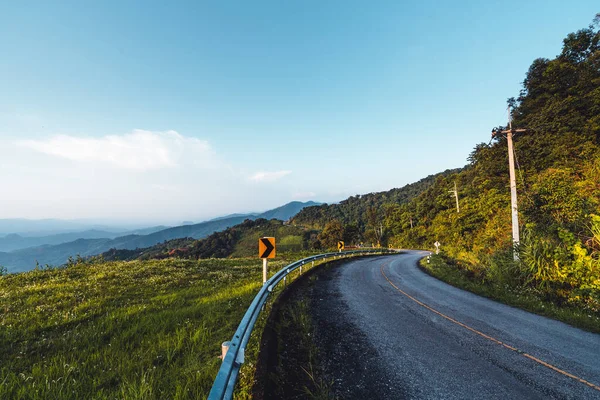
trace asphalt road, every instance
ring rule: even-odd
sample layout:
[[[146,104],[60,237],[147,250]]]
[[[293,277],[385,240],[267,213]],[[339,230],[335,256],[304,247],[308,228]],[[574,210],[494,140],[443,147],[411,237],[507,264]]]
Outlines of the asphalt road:
[[[316,316],[319,334],[315,339],[328,363],[326,379],[333,382],[336,394],[341,398],[438,399],[545,399],[553,398],[600,399],[600,335],[585,332],[562,323],[495,302],[445,284],[418,269],[417,261],[427,253],[413,251],[396,256],[373,257],[350,261],[328,272],[329,276],[321,281],[322,290],[317,299]]]

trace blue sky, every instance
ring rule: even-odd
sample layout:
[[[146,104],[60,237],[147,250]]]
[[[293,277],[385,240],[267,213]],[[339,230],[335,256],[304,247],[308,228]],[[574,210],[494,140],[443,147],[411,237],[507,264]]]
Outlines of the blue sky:
[[[586,27],[600,9],[595,1],[464,1],[267,1],[241,2],[25,1],[0,4],[0,178],[11,195],[0,198],[0,218],[82,218],[171,223],[183,220],[199,220],[233,212],[267,209],[292,200],[338,201],[350,195],[399,187],[445,169],[463,166],[474,145],[489,141],[491,128],[506,122],[506,98],[517,95],[528,66],[537,57],[555,57],[567,33]]]

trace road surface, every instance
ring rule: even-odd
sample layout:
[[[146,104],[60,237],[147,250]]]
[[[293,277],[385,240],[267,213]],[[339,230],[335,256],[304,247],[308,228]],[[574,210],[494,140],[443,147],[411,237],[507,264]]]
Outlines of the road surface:
[[[319,280],[315,313],[318,334],[315,340],[325,359],[325,380],[333,384],[334,392],[341,398],[438,399],[547,399],[551,398],[600,399],[600,335],[589,333],[550,319],[516,309],[450,286],[424,273],[417,266],[417,261],[427,253],[412,251],[403,254],[385,257],[369,257],[351,261],[327,272],[328,276]]]

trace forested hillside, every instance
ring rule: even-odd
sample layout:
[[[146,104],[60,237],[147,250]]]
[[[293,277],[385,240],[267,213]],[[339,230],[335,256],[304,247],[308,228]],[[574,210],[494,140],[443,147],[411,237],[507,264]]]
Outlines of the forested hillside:
[[[518,167],[517,176],[521,215],[521,223],[525,237],[524,244],[548,240],[557,245],[566,245],[567,236],[580,241],[591,251],[598,251],[597,244],[592,239],[593,214],[599,213],[600,195],[600,33],[591,27],[570,35],[565,39],[562,53],[553,60],[539,59],[534,61],[526,75],[520,95],[515,99],[508,99],[514,107],[513,126],[528,129],[515,137],[515,153]],[[484,261],[488,256],[510,247],[510,206],[507,143],[505,137],[498,137],[490,142],[477,145],[469,158],[470,163],[463,171],[442,177],[431,187],[408,204],[393,207],[384,218],[387,239],[395,244],[431,247],[431,241],[439,240],[447,246],[449,252],[474,263]],[[449,192],[455,181],[458,185],[461,213],[456,212],[454,200]],[[417,221],[414,228],[410,230],[409,217]]]
[[[596,311],[600,308],[600,216],[600,170],[600,36],[598,16],[592,26],[566,36],[562,51],[555,59],[535,59],[527,72],[519,96],[507,100],[513,108],[513,127],[527,129],[514,137],[521,226],[520,262],[512,262],[511,224],[507,140],[501,135],[486,143],[476,145],[464,169],[445,173],[422,183],[425,188],[401,201],[380,194],[350,198],[339,205],[307,208],[294,219],[294,223],[319,226],[359,240],[380,241],[382,245],[432,249],[435,241],[441,242],[443,251],[471,276],[484,282],[538,290],[559,302],[577,303]],[[450,193],[457,184],[461,212],[457,212],[454,195]],[[482,139],[487,142],[493,127],[489,133],[482,132]]]
[[[274,219],[270,220],[261,218],[256,220],[247,219],[242,223],[220,232],[216,232],[203,239],[197,240],[189,238],[171,240],[151,247],[133,250],[123,250],[112,249],[100,255],[105,261],[128,260],[162,259],[172,257],[190,259],[256,256],[258,238],[267,236],[277,238],[277,252],[296,252],[320,247],[317,238],[317,231],[304,229],[299,227],[284,224],[283,221]]]
[[[379,225],[380,215],[388,206],[405,204],[419,195],[434,184],[438,178],[461,171],[457,170],[447,170],[439,174],[431,175],[416,182],[400,188],[395,188],[388,191],[353,196],[336,204],[326,204],[304,208],[291,220],[292,224],[319,229],[323,229],[330,223],[334,223],[327,229],[334,229],[338,222],[344,225],[346,240],[353,243],[372,239],[368,232]]]

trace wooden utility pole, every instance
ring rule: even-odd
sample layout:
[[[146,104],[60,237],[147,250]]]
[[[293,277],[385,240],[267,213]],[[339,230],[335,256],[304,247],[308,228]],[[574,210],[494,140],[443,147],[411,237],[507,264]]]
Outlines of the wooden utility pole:
[[[512,129],[512,122],[510,104],[508,107],[508,115],[509,129],[501,131],[492,131],[492,138],[500,134],[507,134],[509,163],[509,176],[510,180],[511,202],[512,226],[512,235],[514,248],[513,255],[516,262],[519,258],[516,248],[520,241],[519,233],[518,210],[515,169],[514,160],[513,135],[517,133],[525,132],[527,129]]]
[[[457,213],[460,213],[459,202],[458,194],[457,189],[457,184],[455,180],[454,185],[454,190],[450,190],[449,193],[452,193],[454,196],[456,200],[456,203]]]

